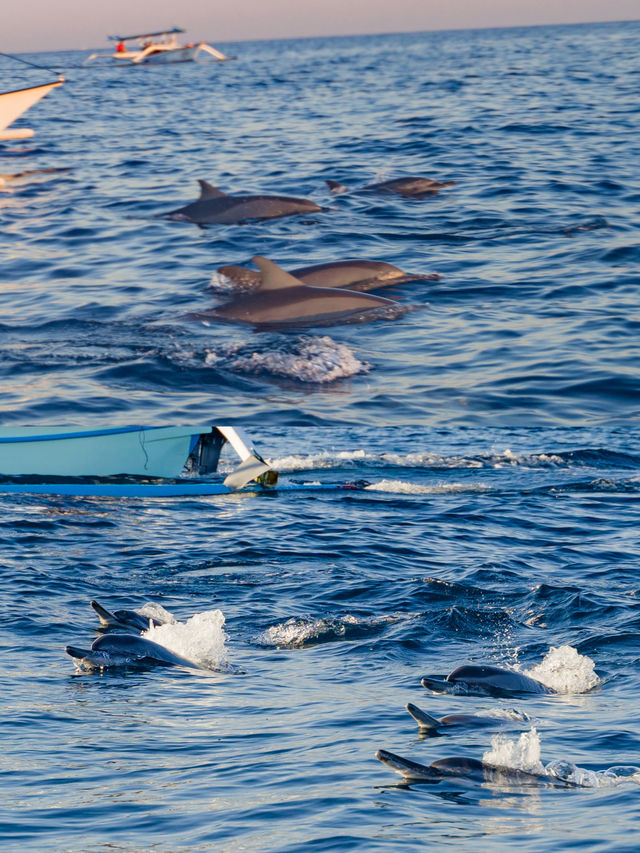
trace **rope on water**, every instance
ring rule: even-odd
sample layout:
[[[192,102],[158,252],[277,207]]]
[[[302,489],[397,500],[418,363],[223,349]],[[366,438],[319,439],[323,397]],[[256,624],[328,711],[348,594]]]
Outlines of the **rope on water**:
[[[61,79],[64,76],[58,71],[50,68],[46,66],[39,65],[35,63],[25,60],[15,55],[6,53],[0,51],[0,55],[31,67],[37,68],[41,70],[45,70],[58,75]]]

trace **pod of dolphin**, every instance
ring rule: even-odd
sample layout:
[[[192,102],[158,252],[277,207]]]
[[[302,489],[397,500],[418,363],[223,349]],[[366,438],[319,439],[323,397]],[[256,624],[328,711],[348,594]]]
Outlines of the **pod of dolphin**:
[[[576,788],[578,784],[567,779],[510,767],[494,765],[472,758],[455,756],[437,760],[429,765],[422,764],[380,748],[374,755],[384,766],[401,776],[404,783],[437,783],[452,779],[464,779],[481,783],[491,783],[506,786],[543,786],[565,788]],[[428,675],[421,679],[422,686],[436,693],[463,695],[481,695],[505,698],[521,698],[532,695],[554,695],[556,691],[533,678],[518,672],[491,665],[464,665],[455,669],[445,677]],[[508,718],[470,714],[453,714],[437,719],[410,702],[406,708],[418,725],[421,734],[429,736],[445,734],[457,728],[502,726],[511,722]],[[528,716],[522,714],[518,716],[522,723],[530,723]]]
[[[163,624],[153,617],[146,617],[133,610],[118,610],[111,612],[94,600],[89,603],[99,617],[101,628],[110,633],[105,633],[94,640],[88,649],[72,645],[66,646],[65,650],[74,660],[79,670],[102,670],[113,667],[134,666],[140,667],[153,666],[179,666],[200,669],[199,665],[178,655],[161,645],[142,637],[139,632],[147,630],[151,626]],[[133,629],[139,633],[114,633],[120,630],[130,631]]]
[[[92,599],[90,604],[98,616],[102,633],[88,648],[69,645],[64,649],[73,658],[77,669],[87,671],[119,667],[179,666],[194,669],[203,668],[139,634],[151,627],[163,624],[159,619],[126,609],[110,611]],[[402,777],[403,783],[437,783],[452,779],[464,779],[474,782],[516,786],[545,786],[574,789],[578,784],[566,779],[541,773],[494,765],[472,758],[457,756],[440,759],[425,765],[380,748],[374,755],[385,766]],[[522,673],[495,666],[466,664],[456,668],[445,677],[429,675],[421,679],[422,686],[436,693],[463,695],[480,695],[507,698],[522,698],[533,695],[553,695],[557,691]],[[511,717],[473,714],[452,714],[437,718],[409,702],[405,708],[418,725],[421,735],[429,737],[446,734],[457,729],[498,727],[512,724],[515,718],[520,724],[530,724],[530,717],[521,713]]]
[[[246,323],[256,326],[325,325],[397,318],[415,306],[402,305],[394,300],[363,292],[414,281],[440,279],[437,274],[407,273],[388,263],[368,260],[339,260],[287,272],[265,258],[254,257],[258,271],[234,265],[221,266],[218,271],[234,284],[237,292],[230,300],[209,310],[190,314],[186,319]],[[309,199],[267,194],[228,194],[204,180],[199,180],[200,196],[194,202],[173,210],[158,214],[159,218],[195,223],[200,226],[238,224],[320,212],[327,210]],[[404,198],[423,199],[434,196],[443,188],[453,185],[456,181],[441,181],[413,176],[374,183],[351,191],[359,193],[394,194]],[[70,171],[64,167],[0,175],[0,188],[10,182],[46,174]],[[335,181],[326,181],[332,194],[349,193],[345,186]]]
[[[301,269],[288,273],[266,258],[254,257],[259,272],[232,265],[220,267],[218,271],[237,286],[238,295],[213,309],[188,315],[188,319],[247,323],[255,326],[316,325],[379,319],[394,319],[411,309],[385,297],[371,295],[363,296],[361,292],[410,281],[439,279],[438,275],[407,273],[389,264],[367,260],[339,261]],[[230,195],[200,179],[200,196],[195,202],[159,215],[164,218],[195,223],[201,226],[216,224],[239,224],[253,220],[265,220],[324,211],[322,207],[307,199],[273,195]],[[392,193],[405,197],[421,199],[431,196],[456,182],[439,182],[429,178],[410,177],[391,180],[363,187],[359,192]],[[347,192],[346,187],[334,181],[326,181],[332,193]]]

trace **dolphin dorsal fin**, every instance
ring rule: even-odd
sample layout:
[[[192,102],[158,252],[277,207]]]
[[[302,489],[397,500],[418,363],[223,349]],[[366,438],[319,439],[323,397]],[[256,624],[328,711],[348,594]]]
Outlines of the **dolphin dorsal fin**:
[[[418,724],[421,729],[435,730],[441,726],[441,722],[413,704],[409,703],[405,706],[406,709]]]
[[[207,182],[208,181],[200,180],[198,182],[201,188],[200,201],[209,199],[224,197],[226,194],[221,191]]]
[[[260,290],[275,290],[299,286],[305,287],[304,283],[287,272],[273,262],[263,257],[257,256],[251,259],[258,267],[262,275],[262,281],[260,286]]]
[[[342,193],[347,191],[347,187],[340,183],[334,180],[326,180],[326,184],[332,193],[337,194]]]

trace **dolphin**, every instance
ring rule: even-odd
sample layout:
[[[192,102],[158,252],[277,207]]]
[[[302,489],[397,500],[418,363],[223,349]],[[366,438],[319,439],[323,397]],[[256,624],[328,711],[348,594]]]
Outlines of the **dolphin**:
[[[387,309],[387,315],[395,317],[407,310],[394,301],[377,296],[342,289],[310,287],[265,258],[254,256],[253,261],[261,271],[261,284],[256,291],[247,295],[241,295],[207,312],[188,315],[192,319],[217,319],[226,321],[275,326],[321,324],[354,321],[381,309]]]
[[[507,697],[512,697],[524,694],[555,694],[555,690],[530,677],[514,671],[488,665],[464,665],[457,668],[443,679],[443,676],[425,676],[420,680],[424,687],[439,693],[466,693]]]
[[[441,182],[428,178],[412,176],[414,177],[399,178],[371,184],[356,190],[360,192],[368,192],[386,194],[396,194],[406,197],[419,199],[435,195],[443,188],[454,185],[457,181],[447,181]],[[347,187],[336,181],[326,180],[327,184],[332,193],[337,194],[348,191]]]
[[[463,727],[498,727],[510,722],[507,718],[492,717],[469,714],[455,714],[447,715],[439,719],[435,718],[412,703],[408,703],[405,708],[418,724],[420,732],[439,732],[442,728]]]
[[[140,631],[144,631],[148,629],[151,623],[154,627],[165,623],[155,618],[144,616],[135,611],[122,609],[111,612],[104,608],[97,601],[91,600],[90,605],[98,615],[102,627],[110,629],[113,628],[132,628]]]
[[[91,645],[90,649],[85,649],[74,646],[67,646],[65,650],[74,660],[78,668],[87,670],[135,665],[142,666],[154,665],[169,666],[180,666],[201,669],[198,665],[172,652],[161,645],[137,635],[127,634],[106,634],[97,638]]]
[[[436,273],[426,274],[418,274],[408,273],[386,262],[363,260],[346,260],[293,269],[290,274],[309,286],[346,288],[353,291],[367,291],[397,284],[420,280],[439,280],[440,276]],[[260,273],[245,267],[233,265],[221,266],[217,271],[230,280],[243,292],[258,289],[261,279]]]
[[[159,215],[176,220],[183,220],[203,224],[237,224],[254,219],[267,219],[320,211],[324,209],[311,201],[294,197],[261,195],[228,195],[205,181],[199,180],[201,191],[200,197],[197,201],[175,210]]]
[[[451,757],[437,760],[428,766],[418,763],[381,749],[374,756],[387,767],[402,776],[406,782],[418,782],[437,783],[450,778],[468,779],[473,781],[517,785],[529,785],[571,788],[578,787],[575,783],[556,777],[551,777],[543,773],[530,772],[514,768],[490,765],[476,759],[461,757]]]

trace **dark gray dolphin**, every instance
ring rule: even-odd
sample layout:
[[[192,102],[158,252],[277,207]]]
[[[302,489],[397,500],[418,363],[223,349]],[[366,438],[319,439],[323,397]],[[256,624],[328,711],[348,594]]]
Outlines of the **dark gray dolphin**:
[[[427,766],[410,760],[381,749],[376,752],[376,758],[388,768],[401,775],[408,782],[420,782],[437,783],[448,779],[463,778],[482,783],[487,782],[517,786],[527,785],[572,788],[577,787],[574,783],[555,777],[550,777],[545,774],[526,771],[513,768],[490,765],[473,758],[455,757],[440,759]]]
[[[280,326],[285,325],[321,325],[329,323],[347,322],[365,318],[376,311],[385,315],[396,317],[408,309],[400,306],[396,302],[376,296],[337,288],[319,288],[306,285],[267,259],[255,256],[252,261],[261,269],[261,285],[255,292],[237,297],[206,312],[189,315],[191,319],[214,319],[258,325]]]
[[[200,179],[201,194],[198,200],[181,208],[159,215],[176,220],[184,220],[201,224],[237,224],[254,219],[268,219],[321,211],[321,207],[309,200],[291,197],[264,195],[228,195],[204,181]]]
[[[457,727],[498,727],[509,723],[508,718],[493,717],[468,714],[455,714],[447,715],[439,719],[435,718],[412,703],[408,703],[405,708],[418,724],[420,732],[438,732],[443,729]]]
[[[198,665],[172,652],[161,645],[137,635],[127,634],[106,634],[97,638],[91,645],[90,650],[74,646],[67,646],[65,650],[77,663],[80,668],[87,669],[99,669],[134,665],[145,666],[149,665],[178,666],[200,669]]]
[[[421,681],[423,686],[436,692],[455,693],[465,693],[500,696],[509,698],[525,694],[555,694],[555,690],[530,677],[514,671],[488,665],[464,665],[457,668],[444,678],[440,676],[424,676]]]
[[[329,288],[333,287],[344,288],[354,291],[367,291],[407,282],[422,280],[440,280],[439,274],[418,274],[408,273],[386,262],[363,260],[344,260],[346,261],[330,262],[291,270],[290,274],[306,285]],[[258,288],[261,281],[261,273],[245,267],[233,265],[229,265],[218,268],[218,272],[235,283],[240,291],[250,291]]]
[[[102,607],[97,601],[91,600],[90,605],[98,615],[102,627],[107,628],[120,628],[135,629],[141,631],[148,630],[150,622],[154,627],[164,623],[160,620],[150,617],[143,616],[135,611],[123,609],[111,612]]]
[[[441,182],[428,178],[411,176],[413,177],[399,178],[371,184],[358,189],[357,192],[367,192],[387,194],[396,194],[407,197],[420,199],[435,195],[443,188],[454,185],[457,181],[447,181]],[[331,180],[325,181],[333,194],[347,192],[348,188],[338,182]]]

